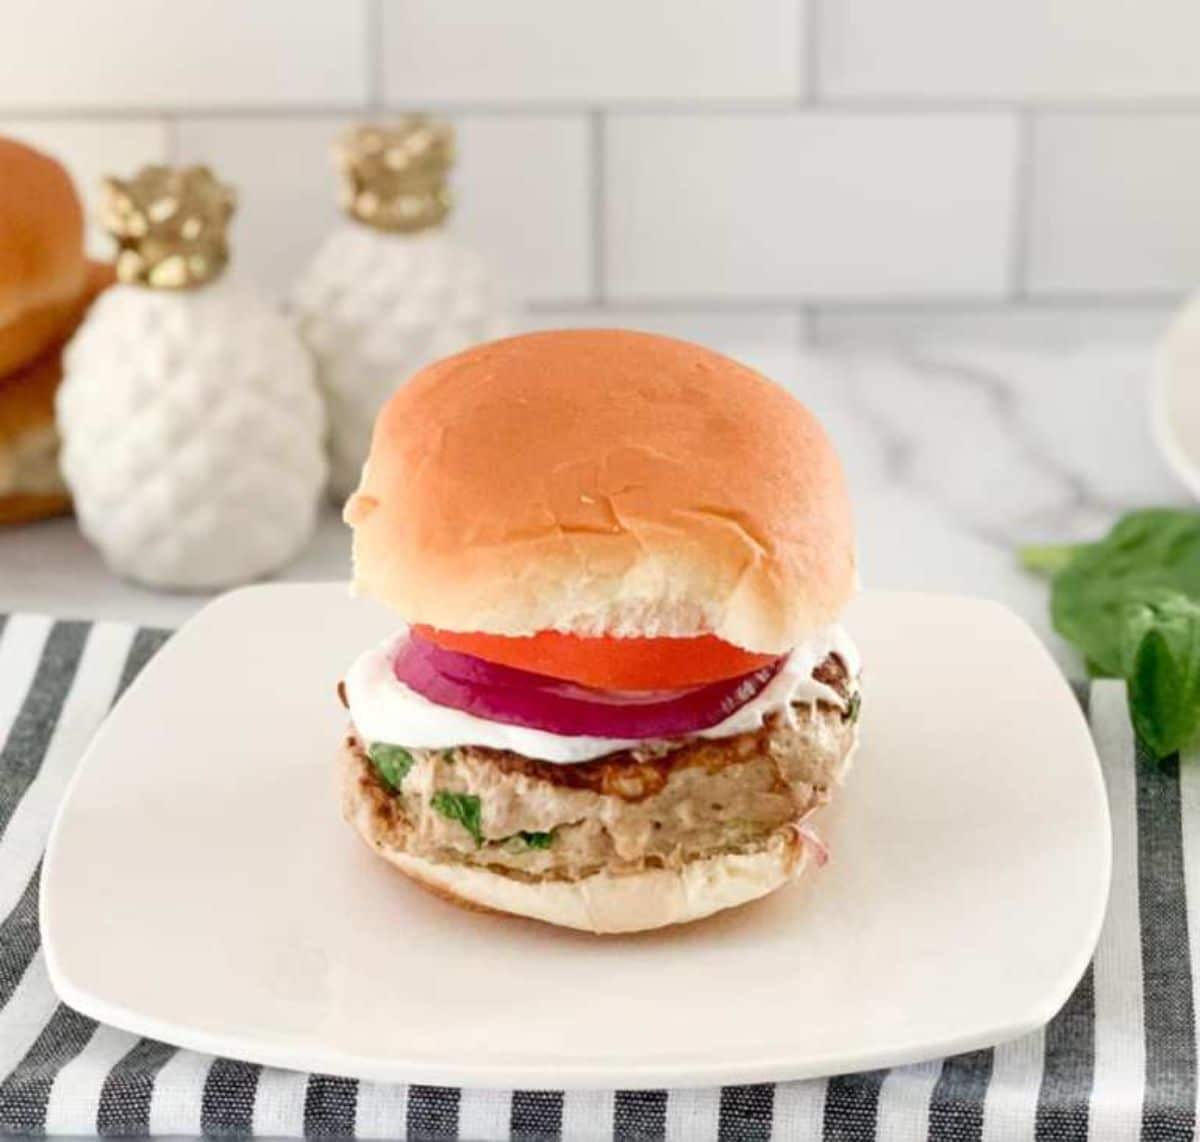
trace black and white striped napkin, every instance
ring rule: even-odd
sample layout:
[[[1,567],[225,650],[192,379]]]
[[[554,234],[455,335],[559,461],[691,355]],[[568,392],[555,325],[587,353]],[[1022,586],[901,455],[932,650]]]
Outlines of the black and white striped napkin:
[[[1137,759],[1119,684],[1096,683],[1086,704],[1102,758],[1113,813],[1114,869],[1111,904],[1095,959],[1067,1005],[1044,1030],[996,1048],[913,1066],[815,1081],[683,1091],[503,1092],[376,1084],[275,1070],[180,1050],[98,1024],[59,1003],[49,987],[37,927],[38,878],[47,830],[70,773],[106,710],[168,635],[105,621],[93,624],[16,614],[0,621],[0,1084],[0,1134],[182,1135],[444,1139],[845,1139],[1191,1138],[1195,1128],[1197,1095],[1195,975],[1199,963],[1188,938],[1200,915],[1200,756],[1156,767]],[[1031,916],[1025,938],[1037,940],[1038,917]]]

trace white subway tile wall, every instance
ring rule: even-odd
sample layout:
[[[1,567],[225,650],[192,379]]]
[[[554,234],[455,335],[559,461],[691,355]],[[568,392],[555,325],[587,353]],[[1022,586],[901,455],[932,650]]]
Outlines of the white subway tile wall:
[[[1164,333],[1173,313],[1170,306],[1160,303],[1111,305],[1095,304],[1044,304],[1032,305],[1006,303],[987,306],[922,308],[872,307],[841,307],[819,313],[806,331],[809,339],[825,345],[868,346],[892,346],[940,342],[1006,345],[1016,341],[1022,344],[1056,348],[1066,342],[1087,343],[1152,342]]]
[[[1098,102],[1200,96],[1200,68],[1196,67],[1195,45],[1200,36],[1200,8],[1191,0],[1155,0],[1150,5],[1123,0],[890,0],[814,0],[820,11],[820,73],[824,91],[832,97],[863,98],[1050,100],[1093,100]]]
[[[534,302],[580,302],[591,298],[595,263],[592,227],[591,125],[579,115],[535,115],[523,116],[453,116],[460,152],[455,184],[458,205],[449,223],[486,253],[516,294]]]
[[[621,102],[635,100],[796,99],[804,87],[805,32],[801,5],[792,0],[616,0],[590,4],[564,3],[560,0],[403,0],[383,5],[384,91],[388,101],[473,103],[500,100],[540,104],[566,101]]]
[[[282,295],[338,217],[329,145],[346,123],[425,107],[452,120],[460,132],[454,228],[481,250],[541,323],[570,320],[687,328],[719,316],[733,328],[836,339],[919,336],[920,331],[1103,326],[1097,315],[1121,308],[1138,329],[1200,279],[1200,74],[1192,49],[1200,39],[1200,6],[1180,0],[1138,6],[1123,0],[739,0],[613,0],[597,6],[551,0],[300,0],[208,0],[199,7],[139,0],[5,0],[5,36],[0,39],[0,128],[62,156],[94,205],[99,177],[155,161],[208,161],[240,190],[235,265]],[[91,249],[108,248],[93,230]]]
[[[717,282],[724,297],[748,300],[794,296],[815,299],[1000,297],[1007,288],[1009,233],[1013,212],[1013,172],[1017,138],[1015,119],[1005,115],[848,115],[800,113],[689,116],[615,115],[608,120],[603,195],[606,205],[605,257],[608,296],[625,301],[703,298]]]
[[[21,109],[160,109],[286,107],[360,106],[367,96],[369,41],[366,0],[341,0],[329,4],[300,0],[206,0],[192,5],[149,0],[4,0],[5,35],[0,39],[0,105]]]
[[[1182,291],[1195,283],[1200,262],[1200,113],[1145,116],[1141,114],[1050,114],[1035,125],[1033,147],[1036,188],[1033,204],[1028,284],[1031,295]]]

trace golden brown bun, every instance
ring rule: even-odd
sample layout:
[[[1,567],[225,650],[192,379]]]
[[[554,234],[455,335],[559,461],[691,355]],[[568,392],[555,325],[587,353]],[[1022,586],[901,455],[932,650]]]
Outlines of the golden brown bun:
[[[407,620],[449,629],[520,635],[551,629],[593,634],[678,636],[710,632],[748,649],[780,653],[837,616],[856,586],[851,514],[840,464],[821,426],[800,402],[750,369],[707,349],[661,336],[618,330],[575,330],[531,334],[483,345],[430,366],[402,386],[380,413],[359,489],[346,505],[345,518],[354,528],[356,588],[398,610]]]
[[[88,270],[83,247],[83,212],[78,196],[66,170],[54,159],[12,139],[0,138],[0,378],[35,359],[66,334],[77,316],[76,303],[84,289]]]
[[[62,332],[62,336],[36,360],[0,379],[0,525],[28,521],[69,511],[70,501],[57,467],[58,437],[55,425],[55,395],[61,379],[61,357],[63,345],[95,296],[113,280],[111,267],[94,263],[89,269],[85,290],[71,302],[72,323]]]
[[[68,495],[64,492],[58,494],[36,495],[16,495],[0,497],[0,526],[22,524],[69,513],[71,509],[71,501]]]
[[[344,814],[373,851],[424,888],[443,899],[474,911],[509,913],[560,926],[601,934],[628,933],[690,922],[762,897],[800,876],[810,861],[809,849],[795,829],[785,828],[773,835],[767,847],[760,852],[728,853],[691,861],[678,870],[655,868],[632,874],[597,873],[577,881],[556,880],[524,881],[475,866],[438,863],[411,854],[396,844],[393,834],[381,825],[381,819],[361,780],[361,763],[351,747],[343,743],[339,756]]]

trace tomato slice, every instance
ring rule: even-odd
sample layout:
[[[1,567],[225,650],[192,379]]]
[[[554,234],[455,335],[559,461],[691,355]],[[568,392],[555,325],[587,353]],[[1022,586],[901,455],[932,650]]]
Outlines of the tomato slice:
[[[586,637],[546,630],[532,636],[514,637],[478,632],[453,632],[416,624],[412,629],[424,638],[448,650],[469,654],[488,661],[602,689],[639,691],[673,689],[722,680],[748,673],[773,662],[777,656],[750,652],[710,635],[680,638],[658,637]]]

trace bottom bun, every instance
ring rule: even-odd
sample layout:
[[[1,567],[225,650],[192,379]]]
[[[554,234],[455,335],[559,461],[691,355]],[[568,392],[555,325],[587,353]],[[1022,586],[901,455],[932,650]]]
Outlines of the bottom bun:
[[[382,832],[370,798],[363,793],[360,765],[352,750],[344,745],[341,752],[343,812],[373,851],[429,891],[453,903],[474,910],[514,914],[568,928],[603,934],[635,932],[690,922],[767,895],[796,877],[808,866],[809,849],[796,828],[787,827],[773,834],[765,850],[723,853],[691,861],[678,870],[653,868],[633,873],[599,872],[575,881],[556,879],[530,881],[463,864],[436,862],[410,854]]]
[[[0,381],[0,523],[19,523],[67,511],[70,503],[58,466],[59,439],[55,424],[54,407],[55,394],[61,379],[59,352],[57,348],[24,369]]]
[[[72,504],[58,467],[59,438],[56,426],[55,399],[62,377],[61,349],[94,298],[113,279],[110,268],[93,262],[83,293],[73,302],[68,322],[60,331],[59,338],[38,357],[0,378],[0,525],[26,522],[68,512]]]
[[[0,495],[0,526],[20,524],[70,513],[72,504],[69,496],[64,492],[59,494],[32,495],[28,494]]]

